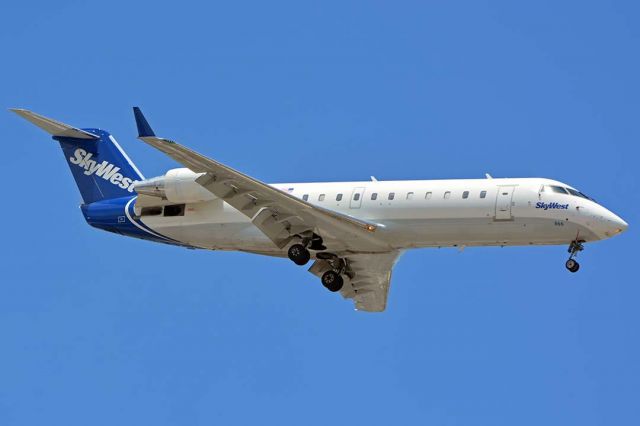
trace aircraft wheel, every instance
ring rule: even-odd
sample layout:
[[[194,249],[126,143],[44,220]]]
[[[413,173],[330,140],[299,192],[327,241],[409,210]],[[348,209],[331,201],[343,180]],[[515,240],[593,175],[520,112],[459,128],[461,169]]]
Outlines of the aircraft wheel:
[[[310,253],[303,245],[299,244],[293,244],[288,250],[288,257],[296,264],[301,266],[307,264],[311,257]]]
[[[569,259],[565,264],[566,268],[571,272],[574,273],[578,271],[580,267],[579,263],[573,259]]]
[[[324,273],[321,278],[321,281],[324,287],[328,289],[329,291],[334,292],[341,290],[344,282],[342,277],[334,271],[331,270]]]

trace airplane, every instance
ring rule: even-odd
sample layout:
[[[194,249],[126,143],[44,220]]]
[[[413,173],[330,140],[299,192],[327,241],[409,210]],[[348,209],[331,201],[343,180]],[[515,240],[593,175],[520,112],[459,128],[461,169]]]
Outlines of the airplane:
[[[381,181],[371,177],[371,181],[267,184],[175,142],[156,135],[139,108],[133,107],[139,139],[169,156],[184,167],[169,170],[162,176],[146,179],[109,132],[95,128],[77,128],[24,109],[10,109],[17,114],[50,134],[60,145],[82,197],[81,211],[90,226],[113,233],[193,249],[238,251],[285,258],[300,266],[313,262],[308,270],[319,278],[324,287],[354,301],[356,310],[378,313],[386,309],[392,269],[401,254],[408,249],[432,247],[568,245],[569,257],[564,266],[571,272],[577,272],[580,266],[575,259],[586,243],[609,238],[624,232],[628,226],[624,220],[572,186],[547,178],[493,178],[487,174],[485,179]]]

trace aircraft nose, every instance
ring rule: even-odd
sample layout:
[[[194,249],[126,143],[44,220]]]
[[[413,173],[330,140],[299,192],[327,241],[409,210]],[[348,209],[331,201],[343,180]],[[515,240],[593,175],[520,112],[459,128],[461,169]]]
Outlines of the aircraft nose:
[[[621,218],[615,214],[609,211],[609,213],[606,218],[609,223],[608,230],[606,233],[609,236],[613,236],[619,234],[623,232],[628,228],[628,224]]]
[[[618,227],[619,233],[623,232],[627,230],[628,226],[627,222],[626,222],[622,219],[621,218],[616,216],[616,223]]]

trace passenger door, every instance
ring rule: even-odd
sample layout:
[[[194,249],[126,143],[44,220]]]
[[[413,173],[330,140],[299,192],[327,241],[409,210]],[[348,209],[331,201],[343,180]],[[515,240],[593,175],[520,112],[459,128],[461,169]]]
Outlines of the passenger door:
[[[355,209],[360,208],[362,203],[362,200],[365,188],[363,187],[357,187],[353,189],[353,190],[350,201],[350,208]]]
[[[498,186],[498,191],[496,200],[495,213],[495,220],[508,220],[512,219],[512,214],[511,210],[512,206],[512,200],[515,186]]]

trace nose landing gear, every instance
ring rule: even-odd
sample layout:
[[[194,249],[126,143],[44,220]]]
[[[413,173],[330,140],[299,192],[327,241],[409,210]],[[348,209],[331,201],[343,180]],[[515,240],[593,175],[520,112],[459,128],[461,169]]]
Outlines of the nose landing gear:
[[[568,250],[570,254],[570,258],[566,261],[565,266],[570,272],[574,273],[578,271],[580,267],[579,263],[574,259],[580,251],[584,250],[583,241],[578,241],[576,240],[571,243]]]
[[[566,267],[570,272],[574,273],[578,271],[580,266],[578,262],[576,260],[572,259],[568,259],[565,264]]]

